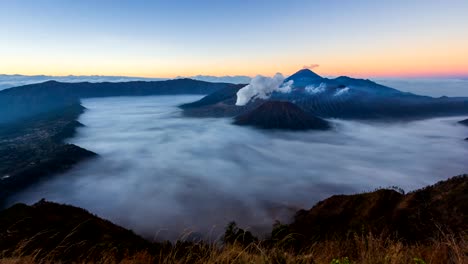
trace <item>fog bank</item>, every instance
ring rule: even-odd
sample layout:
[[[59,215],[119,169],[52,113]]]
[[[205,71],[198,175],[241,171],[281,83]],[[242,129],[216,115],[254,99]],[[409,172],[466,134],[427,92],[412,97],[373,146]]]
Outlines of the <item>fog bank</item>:
[[[409,92],[421,95],[425,95],[435,97],[447,96],[452,97],[468,97],[468,79],[407,79],[389,78],[391,79],[374,79],[377,83],[391,87],[402,91]]]
[[[70,142],[100,154],[99,158],[82,164],[71,171],[35,186],[19,194],[10,201],[32,203],[42,198],[83,207],[92,212],[135,231],[149,238],[173,239],[190,230],[210,238],[217,237],[229,221],[235,221],[260,233],[269,230],[275,218],[286,222],[298,208],[309,208],[319,200],[335,194],[369,191],[380,186],[398,185],[406,190],[418,188],[455,175],[468,172],[468,143],[463,140],[468,134],[468,128],[455,124],[460,118],[435,119],[408,123],[378,124],[333,120],[334,132],[269,132],[231,125],[231,119],[197,118],[184,118],[176,105],[197,100],[197,96],[158,96],[152,97],[125,97],[83,100],[84,106],[89,109],[79,120],[85,125]]]

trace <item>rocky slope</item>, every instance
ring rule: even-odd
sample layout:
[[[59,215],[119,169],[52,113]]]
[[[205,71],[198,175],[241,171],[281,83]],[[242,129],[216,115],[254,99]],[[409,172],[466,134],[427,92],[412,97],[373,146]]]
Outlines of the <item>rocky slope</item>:
[[[330,129],[330,126],[327,121],[313,116],[305,112],[300,108],[291,102],[279,101],[267,101],[250,112],[240,115],[235,118],[234,125],[251,126],[263,129],[301,130],[323,130]]]

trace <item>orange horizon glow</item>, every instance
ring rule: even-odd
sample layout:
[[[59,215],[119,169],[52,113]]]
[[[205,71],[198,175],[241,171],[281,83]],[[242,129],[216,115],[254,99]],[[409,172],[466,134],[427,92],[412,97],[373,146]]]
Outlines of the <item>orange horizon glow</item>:
[[[131,1],[121,1],[125,8],[105,2],[82,0],[72,4],[55,0],[45,3],[29,0],[27,5],[19,1],[11,1],[0,9],[1,34],[5,38],[0,43],[0,74],[49,75],[53,76],[84,75],[119,76],[158,78],[172,78],[180,76],[208,75],[212,76],[261,75],[271,76],[278,72],[287,76],[301,69],[305,65],[318,64],[314,71],[323,76],[347,76],[359,78],[420,78],[468,76],[468,2],[464,0],[454,0],[449,4],[439,1],[363,1],[359,4],[347,2],[301,0],[297,1],[274,1],[269,4],[251,1],[247,5],[234,1],[188,1],[186,6],[170,1],[145,1],[141,5]]]
[[[164,71],[146,72],[106,71],[98,71],[100,72],[82,70],[68,71],[41,71],[40,69],[24,70],[5,70],[0,72],[0,74],[12,75],[16,74],[29,76],[38,75],[54,76],[58,77],[71,76],[116,76],[150,78],[169,78],[184,77],[200,75],[215,76],[219,77],[226,76],[246,76],[253,77],[257,75],[271,76],[279,72],[286,76],[292,75],[299,70],[303,69],[303,66],[298,66],[294,67],[289,67],[282,70],[269,69],[262,71],[250,71],[236,70],[230,71],[208,70],[203,71],[187,70],[175,73]],[[388,70],[377,66],[370,70],[360,68],[356,66],[349,69],[344,69],[341,67],[335,67],[321,66],[311,70],[323,77],[332,76],[346,76],[360,78],[449,78],[468,77],[468,67],[464,68],[449,68],[436,70],[432,69],[406,69],[404,68]]]

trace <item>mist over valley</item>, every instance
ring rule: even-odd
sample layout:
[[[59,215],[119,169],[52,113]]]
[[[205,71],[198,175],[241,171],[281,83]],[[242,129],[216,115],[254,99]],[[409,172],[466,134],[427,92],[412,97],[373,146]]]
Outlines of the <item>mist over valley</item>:
[[[327,119],[333,127],[330,131],[291,132],[272,130],[267,131],[233,125],[231,118],[197,118],[185,117],[178,105],[199,100],[201,96],[183,96],[118,97],[83,99],[82,104],[87,110],[77,120],[85,126],[77,128],[77,134],[67,142],[97,153],[99,157],[79,164],[69,171],[55,176],[14,195],[9,200],[9,205],[18,202],[34,203],[41,198],[82,207],[151,239],[175,239],[190,232],[205,238],[218,238],[227,223],[232,221],[261,235],[269,230],[276,219],[288,223],[299,208],[309,208],[318,201],[335,194],[348,194],[373,190],[378,187],[399,186],[407,192],[467,171],[468,144],[463,140],[467,134],[467,128],[457,123],[462,117],[437,118],[407,122],[350,121]]]

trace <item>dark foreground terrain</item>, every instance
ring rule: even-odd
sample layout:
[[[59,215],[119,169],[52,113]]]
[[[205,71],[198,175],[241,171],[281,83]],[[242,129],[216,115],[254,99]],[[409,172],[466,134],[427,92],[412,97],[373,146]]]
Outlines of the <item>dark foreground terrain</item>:
[[[17,204],[0,213],[0,251],[2,255],[1,263],[29,263],[54,261],[115,263],[123,260],[127,263],[418,263],[467,263],[468,259],[468,174],[449,179],[405,195],[397,190],[385,189],[363,194],[334,196],[318,203],[309,210],[302,210],[297,213],[291,224],[276,224],[268,237],[261,240],[232,223],[227,228],[221,244],[191,241],[173,243],[148,241],[131,232],[99,218],[80,208],[43,201],[31,206]]]
[[[85,109],[77,102],[62,107],[54,111],[43,113],[6,125],[0,125],[0,208],[2,208],[6,199],[11,195],[39,181],[44,177],[68,170],[71,167],[81,161],[96,156],[96,154],[72,144],[65,144],[63,140],[73,136],[76,128],[83,125],[75,120]]]

